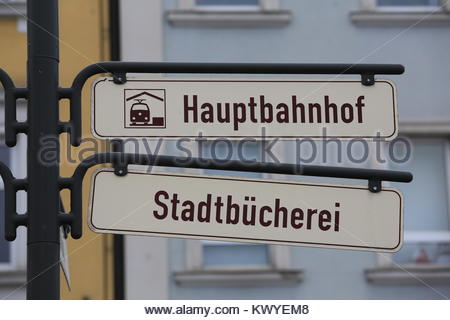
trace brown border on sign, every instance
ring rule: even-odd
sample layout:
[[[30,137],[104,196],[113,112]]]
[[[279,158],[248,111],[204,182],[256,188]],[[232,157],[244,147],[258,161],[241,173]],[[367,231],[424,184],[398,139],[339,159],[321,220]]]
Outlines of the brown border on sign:
[[[260,238],[233,237],[229,236],[220,236],[197,234],[171,233],[169,232],[143,231],[116,229],[99,228],[95,226],[92,219],[93,215],[93,210],[95,189],[96,185],[95,180],[100,173],[115,173],[109,169],[101,169],[93,174],[92,181],[92,188],[89,219],[89,225],[93,227],[96,230],[100,230],[113,232],[115,231],[130,234],[151,234],[164,236],[164,235],[196,237],[201,237],[215,239],[230,239],[234,240],[261,241],[271,242],[275,244],[298,244],[313,245],[325,247],[337,247],[361,249],[385,250],[394,251],[402,244],[402,210],[403,206],[402,195],[394,189],[384,190],[379,191],[395,193],[399,198],[400,202],[399,221],[398,225],[399,227],[399,235],[398,242],[395,246],[391,248],[347,245],[330,243],[319,243],[300,241],[277,240]],[[361,190],[365,188],[358,186],[331,185],[308,183],[287,182],[249,179],[241,179],[224,177],[202,176],[183,175],[159,173],[129,172],[128,175],[130,174],[154,176],[166,176],[199,179],[223,180],[243,182],[252,182],[274,184],[299,185],[306,186],[312,186],[330,188],[353,189]]]
[[[140,80],[131,79],[126,82],[234,82],[232,83],[241,82],[258,82],[297,83],[362,83],[358,80],[341,80],[337,81],[323,80],[263,80],[241,80],[237,79],[229,80],[218,80],[214,79],[208,80],[200,80],[190,79],[182,80],[170,79],[148,80],[144,79]],[[142,136],[132,135],[127,135],[107,136],[99,134],[96,129],[95,122],[96,117],[95,96],[95,88],[98,83],[105,81],[113,82],[113,80],[108,78],[103,78],[103,80],[98,81],[94,84],[93,89],[92,103],[93,107],[93,116],[91,129],[93,134],[100,138],[108,139],[112,138],[123,137],[148,138],[152,139],[159,138],[197,138],[197,136],[183,136],[179,135],[173,136],[158,136],[146,135]],[[327,138],[343,138],[347,139],[356,138],[368,139],[373,138],[381,138],[388,139],[392,137],[397,133],[396,108],[396,104],[395,89],[389,81],[385,80],[375,80],[375,83],[386,83],[391,87],[392,93],[393,121],[394,129],[392,134],[384,136],[327,136]],[[267,138],[294,139],[295,138],[323,138],[323,136],[264,136]],[[232,139],[237,138],[253,138],[257,139],[262,137],[259,136],[231,136],[227,135],[223,136],[210,136],[205,135],[204,138],[228,138]],[[166,124],[167,122],[167,116],[166,118]]]

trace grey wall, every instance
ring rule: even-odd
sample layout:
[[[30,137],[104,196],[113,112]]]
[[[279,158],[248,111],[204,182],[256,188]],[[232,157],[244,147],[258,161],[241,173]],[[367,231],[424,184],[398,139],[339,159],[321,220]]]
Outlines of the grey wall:
[[[405,76],[392,77],[398,86],[400,113],[400,119],[450,119],[448,84],[450,83],[450,60],[448,56],[450,50],[449,27],[361,27],[353,25],[349,17],[350,12],[359,8],[359,0],[330,0],[312,1],[282,0],[282,6],[292,11],[293,19],[289,26],[281,28],[250,28],[246,29],[220,28],[184,28],[165,26],[165,59],[169,61],[270,62],[325,63],[341,62],[346,63],[403,63],[406,68]],[[166,8],[174,8],[176,1],[166,1]]]
[[[341,62],[348,63],[403,63],[406,68],[405,76],[391,76],[398,88],[400,120],[450,119],[450,90],[449,27],[357,27],[350,21],[349,13],[359,8],[359,0],[330,0],[312,1],[282,0],[283,7],[292,11],[293,19],[288,26],[281,28],[182,28],[164,24],[165,61],[234,62],[278,62],[323,63]],[[297,286],[279,286],[247,288],[211,288],[179,287],[171,282],[171,299],[347,299],[439,299],[444,297],[438,291],[450,297],[450,286],[443,285],[432,288],[422,285],[385,286],[368,284],[364,276],[364,269],[376,266],[376,255],[372,253],[291,247],[293,266],[305,270],[305,280]],[[182,240],[171,240],[170,249],[171,271],[178,271],[184,268],[184,245]],[[164,1],[167,9],[175,8],[176,0]]]

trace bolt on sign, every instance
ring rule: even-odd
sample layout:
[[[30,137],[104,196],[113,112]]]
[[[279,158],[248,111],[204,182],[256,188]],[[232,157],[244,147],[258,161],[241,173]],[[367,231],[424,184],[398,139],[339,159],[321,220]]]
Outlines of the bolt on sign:
[[[111,169],[99,169],[92,178],[90,199],[89,226],[94,232],[232,241],[361,250],[389,252],[397,251],[402,245],[403,215],[402,194],[393,188],[384,188],[378,193],[370,192],[367,187],[309,183],[199,175],[185,175],[169,173],[160,173],[130,172],[124,177],[117,177]]]
[[[398,133],[396,95],[396,91],[393,83],[387,80],[377,80],[373,86],[363,86],[359,80],[344,79],[292,80],[264,79],[184,79],[178,78],[130,79],[124,84],[115,84],[111,77],[101,77],[94,82],[92,88],[92,132],[97,137],[103,139],[132,137],[155,138],[161,137],[174,138],[185,138],[202,136],[213,138],[259,138],[264,127],[266,137],[290,139],[301,138],[320,138],[324,136],[338,138],[383,138],[387,140],[394,139]]]

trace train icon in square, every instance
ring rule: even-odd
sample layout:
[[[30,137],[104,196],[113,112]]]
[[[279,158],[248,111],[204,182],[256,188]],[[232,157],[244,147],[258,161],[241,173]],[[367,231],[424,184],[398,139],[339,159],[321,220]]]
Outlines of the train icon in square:
[[[125,128],[141,128],[145,127],[152,128],[166,128],[166,108],[165,104],[166,98],[164,89],[124,89],[124,124]]]

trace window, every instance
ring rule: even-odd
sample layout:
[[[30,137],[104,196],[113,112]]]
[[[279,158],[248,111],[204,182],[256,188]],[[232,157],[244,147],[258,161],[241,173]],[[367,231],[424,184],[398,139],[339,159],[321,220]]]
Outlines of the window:
[[[200,10],[237,10],[235,11],[244,10],[259,10],[264,8],[260,6],[262,1],[256,0],[195,0],[195,9]]]
[[[450,2],[443,0],[361,0],[361,10],[352,12],[350,16],[353,23],[360,25],[400,26],[408,26],[412,24],[419,26],[429,25],[436,26],[443,25],[445,26],[450,24]]]
[[[282,10],[280,4],[281,0],[178,0],[178,5],[176,9],[168,11],[167,18],[170,23],[175,26],[187,26],[196,27],[200,26],[211,27],[244,27],[267,26],[283,26],[290,22],[290,12],[286,10]]]
[[[203,266],[206,268],[237,266],[241,266],[246,267],[250,266],[255,267],[264,267],[269,265],[268,252],[268,246],[259,244],[247,243],[219,242],[221,241],[203,241],[202,246]]]
[[[178,0],[178,5],[180,9],[189,10],[212,10],[239,11],[244,10],[263,11],[267,11],[280,9],[280,0]]]
[[[0,178],[0,297],[5,299],[9,298],[18,299],[25,298],[25,289],[14,291],[14,295],[9,296],[14,289],[24,284],[26,280],[26,249],[25,245],[26,237],[26,230],[22,227],[18,229],[16,241],[12,242],[7,242],[4,238],[4,184]],[[4,119],[0,117],[0,160],[8,165],[11,169],[15,177],[21,178],[25,177],[26,167],[26,143],[24,135],[19,135],[17,147],[11,148],[7,148],[4,144],[3,140],[4,136]],[[24,212],[26,203],[25,194],[19,192],[18,201],[18,212]],[[18,119],[22,121],[25,117],[26,111],[23,104],[18,103]],[[4,94],[0,89],[0,114],[4,114]]]
[[[421,11],[438,10],[442,7],[443,10],[447,7],[446,4],[447,1],[443,0],[363,0],[362,5],[363,9],[370,10],[401,10],[399,11],[416,10]]]
[[[0,1],[0,17],[25,17],[26,13],[26,0],[4,0]]]
[[[275,283],[279,284],[300,282],[302,278],[302,271],[290,269],[289,252],[289,247],[263,244],[198,240],[187,240],[186,245],[186,270],[175,274],[176,281],[182,285],[264,285]],[[261,161],[261,144],[255,141],[246,143],[240,146],[238,142],[234,143],[216,140],[204,144],[201,153],[203,157],[207,158],[236,160]],[[249,178],[269,178],[267,174],[253,173],[245,173],[211,170],[204,170],[204,173],[212,175],[230,175]]]
[[[408,265],[412,264],[424,266],[429,265],[443,265],[450,266],[450,237],[447,233],[441,232],[432,232],[428,234],[422,232],[415,234],[410,232],[406,238],[406,242],[400,252],[396,253],[393,257],[393,261],[397,264],[404,265]]]
[[[388,9],[399,8],[403,10],[407,8],[428,9],[437,8],[443,3],[439,0],[376,0],[376,4],[378,8],[384,8]]]
[[[450,144],[446,139],[414,139],[414,156],[407,168],[414,173],[414,183],[406,185],[392,184],[393,186],[402,190],[405,195],[405,246],[393,256],[393,261],[400,264],[445,264],[450,265],[449,247],[450,243],[450,221],[448,197],[449,190]],[[391,164],[391,168],[400,170],[405,168]],[[425,185],[428,192],[422,192]]]
[[[17,17],[17,28],[18,32],[22,32],[22,33],[26,32],[26,0],[2,0],[0,3],[0,18],[4,17],[8,18],[13,17]]]
[[[419,284],[417,278],[430,281],[442,281],[450,276],[450,204],[449,200],[450,172],[450,141],[444,138],[415,138],[411,140],[413,144],[413,156],[407,165],[398,165],[390,162],[390,169],[411,171],[414,175],[414,182],[409,184],[392,183],[391,186],[400,189],[404,195],[404,244],[401,250],[391,255],[380,255],[380,268],[367,271],[368,279],[374,282],[387,282]]]
[[[303,274],[302,270],[294,269],[290,266],[290,248],[287,246],[280,246],[259,244],[194,240],[185,240],[185,247],[186,256],[185,263],[185,270],[181,271],[175,272],[174,276],[177,284],[185,286],[246,286],[279,284],[292,284],[300,282],[303,278]]]
[[[3,226],[4,216],[4,185],[2,180],[0,187],[0,225],[2,226],[0,229],[0,264],[8,264],[11,260],[11,251],[10,244],[4,238],[4,230]],[[4,163],[9,166],[9,149],[4,146],[0,146],[0,160]]]

